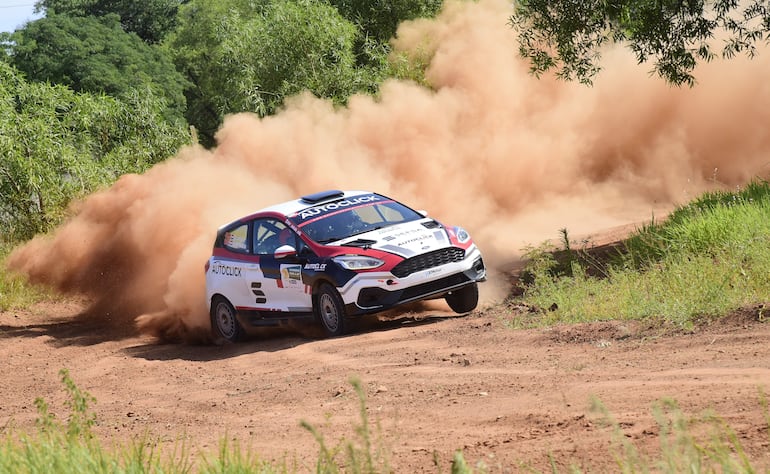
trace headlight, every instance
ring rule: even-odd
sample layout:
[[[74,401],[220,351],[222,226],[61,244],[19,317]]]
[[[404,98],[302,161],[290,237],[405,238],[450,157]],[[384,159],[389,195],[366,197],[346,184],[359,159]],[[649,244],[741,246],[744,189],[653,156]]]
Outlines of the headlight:
[[[468,232],[464,229],[460,227],[456,227],[455,229],[455,233],[456,237],[460,244],[461,243],[465,243],[470,240],[470,236]]]
[[[352,271],[373,269],[383,265],[384,261],[376,258],[357,255],[343,255],[341,256],[333,257],[333,261],[334,261],[347,270],[354,270]]]

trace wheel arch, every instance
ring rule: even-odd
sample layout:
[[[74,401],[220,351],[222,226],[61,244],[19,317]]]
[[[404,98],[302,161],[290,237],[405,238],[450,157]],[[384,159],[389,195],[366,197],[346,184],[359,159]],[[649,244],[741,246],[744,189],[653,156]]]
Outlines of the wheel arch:
[[[315,302],[315,298],[317,297],[319,289],[322,285],[327,284],[333,287],[339,294],[339,289],[336,284],[331,278],[325,277],[321,277],[316,279],[313,283],[311,293],[313,301]]]
[[[218,292],[214,292],[210,297],[208,301],[209,312],[210,314],[213,308],[214,302],[217,298],[221,298],[228,302],[233,308],[237,310],[230,300],[223,294]]]

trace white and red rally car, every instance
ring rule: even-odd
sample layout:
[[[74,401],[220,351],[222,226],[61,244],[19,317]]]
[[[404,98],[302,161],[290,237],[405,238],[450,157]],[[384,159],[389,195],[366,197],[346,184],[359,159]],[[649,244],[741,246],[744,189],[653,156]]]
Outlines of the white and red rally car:
[[[466,231],[459,227],[449,227],[392,199],[372,192],[331,190],[310,195],[262,210],[221,227],[218,231],[211,258],[206,264],[206,294],[214,335],[233,342],[243,337],[250,327],[278,324],[292,318],[313,317],[328,336],[338,336],[344,333],[346,318],[381,311],[404,303],[443,297],[453,311],[464,313],[473,310],[478,302],[477,282],[486,280],[486,272],[480,251]]]

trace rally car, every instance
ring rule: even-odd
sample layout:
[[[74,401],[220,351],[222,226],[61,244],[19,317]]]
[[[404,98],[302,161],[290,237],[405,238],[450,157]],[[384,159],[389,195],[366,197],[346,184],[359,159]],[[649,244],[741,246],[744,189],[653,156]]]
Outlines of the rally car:
[[[218,230],[212,254],[206,265],[206,295],[214,337],[232,341],[239,340],[255,326],[278,324],[293,318],[315,319],[327,337],[344,334],[347,318],[382,311],[404,303],[443,297],[452,310],[459,313],[471,312],[478,304],[478,282],[486,280],[486,272],[480,251],[464,229],[445,225],[388,197],[373,192],[331,190],[304,196],[299,199],[269,207],[225,225]]]

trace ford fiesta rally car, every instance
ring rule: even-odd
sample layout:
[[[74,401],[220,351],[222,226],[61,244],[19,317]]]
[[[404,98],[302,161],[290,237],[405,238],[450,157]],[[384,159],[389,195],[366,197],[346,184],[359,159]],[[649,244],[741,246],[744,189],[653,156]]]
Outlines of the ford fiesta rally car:
[[[486,280],[486,272],[480,251],[465,230],[459,227],[448,227],[429,217],[383,195],[369,192],[332,190],[305,196],[299,199],[267,208],[223,226],[218,230],[212,255],[206,264],[206,294],[214,336],[231,341],[240,340],[251,327],[278,324],[297,317],[314,318],[329,337],[344,334],[346,318],[380,311],[409,302],[443,297],[453,311],[464,313],[473,310],[478,302],[477,282]]]

